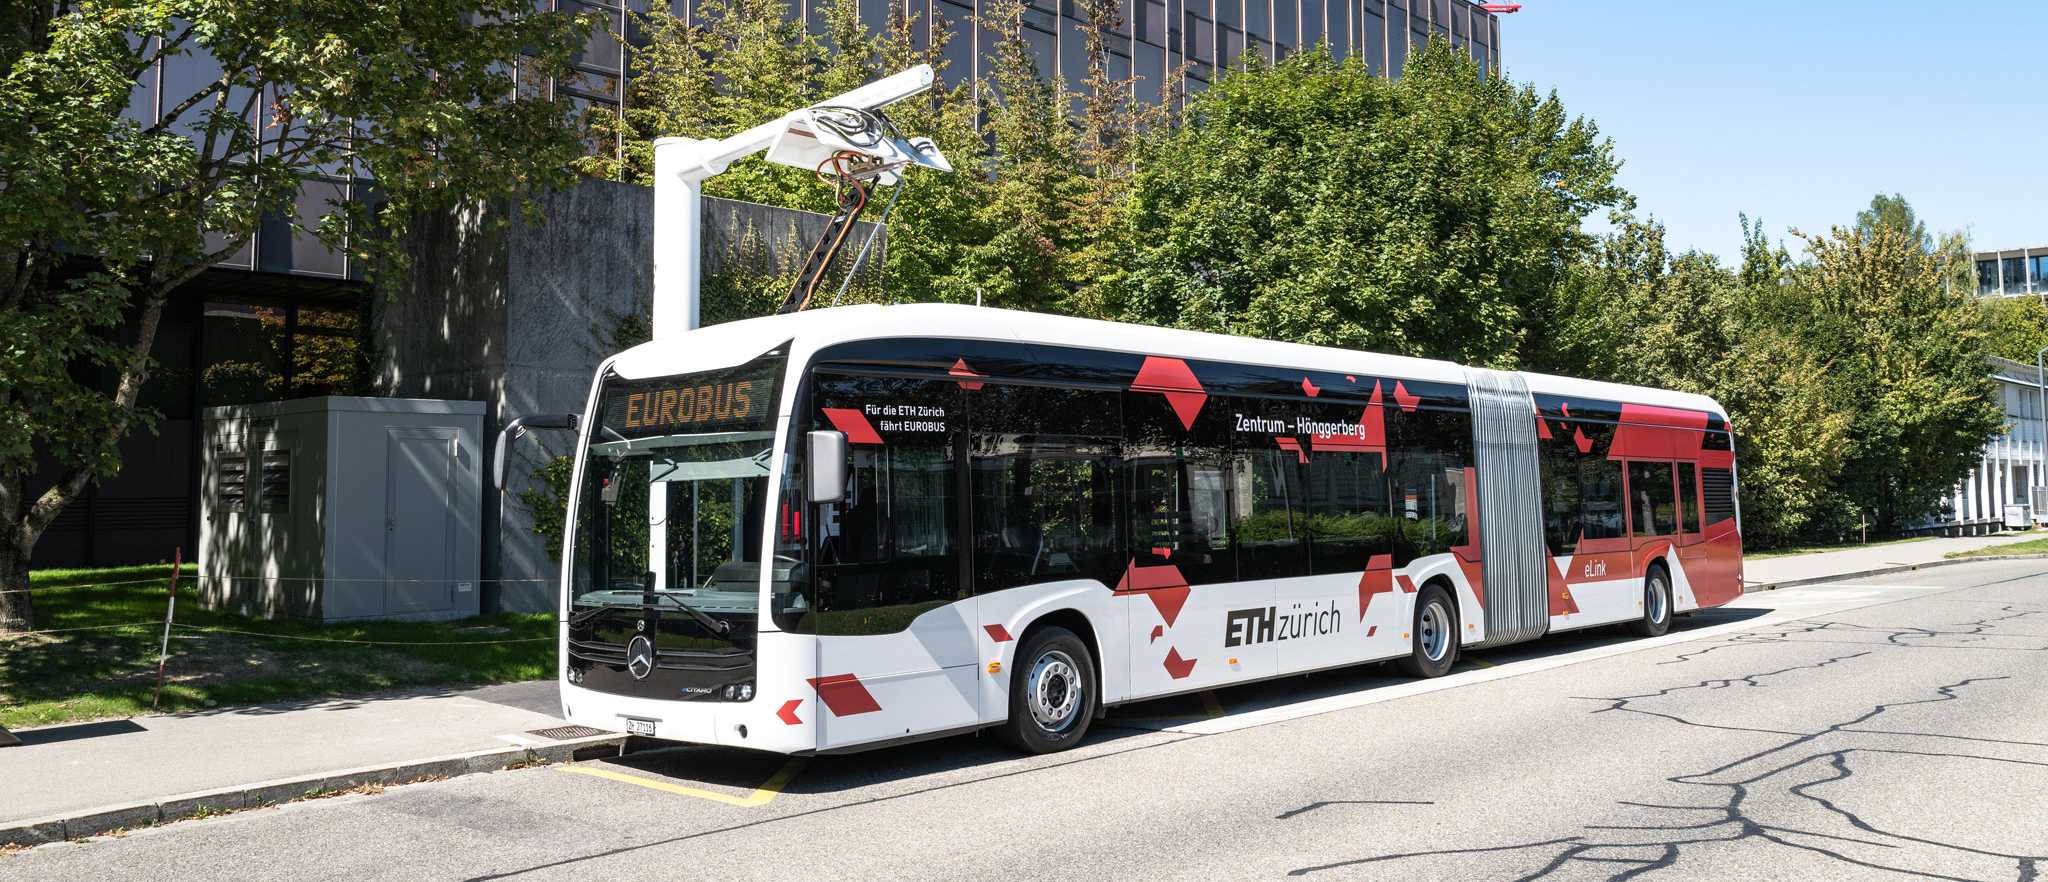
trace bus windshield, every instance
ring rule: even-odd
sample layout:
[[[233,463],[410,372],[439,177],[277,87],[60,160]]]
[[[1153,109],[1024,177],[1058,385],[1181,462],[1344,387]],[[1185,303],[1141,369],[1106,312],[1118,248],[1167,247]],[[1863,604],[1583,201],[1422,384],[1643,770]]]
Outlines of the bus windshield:
[[[758,610],[760,541],[773,453],[775,394],[785,358],[779,348],[737,368],[636,380],[610,376],[603,381],[579,490],[570,596],[572,608],[643,607],[652,590],[667,620],[713,620],[702,628],[705,637],[726,637],[742,617],[749,633]]]

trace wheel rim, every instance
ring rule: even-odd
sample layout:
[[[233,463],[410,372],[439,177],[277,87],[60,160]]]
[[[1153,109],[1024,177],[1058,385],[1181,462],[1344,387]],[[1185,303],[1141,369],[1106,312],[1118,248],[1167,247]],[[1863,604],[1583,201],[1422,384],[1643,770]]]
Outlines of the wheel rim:
[[[1664,622],[1668,614],[1667,603],[1668,591],[1663,576],[1659,574],[1653,576],[1650,581],[1647,601],[1650,621],[1654,624],[1660,624]]]
[[[1026,679],[1026,703],[1036,725],[1045,732],[1055,734],[1067,731],[1078,721],[1085,696],[1085,683],[1073,658],[1061,650],[1050,650],[1037,659]]]
[[[1423,653],[1430,662],[1440,662],[1447,654],[1450,643],[1450,621],[1448,612],[1439,602],[1433,601],[1425,606],[1420,617],[1419,629],[1420,641]]]

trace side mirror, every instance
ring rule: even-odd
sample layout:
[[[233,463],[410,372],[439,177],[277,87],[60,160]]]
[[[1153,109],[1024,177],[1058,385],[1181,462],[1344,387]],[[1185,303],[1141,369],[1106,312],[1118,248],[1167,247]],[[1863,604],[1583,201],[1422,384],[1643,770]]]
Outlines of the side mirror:
[[[807,433],[807,447],[806,480],[808,501],[812,503],[838,502],[845,498],[848,473],[848,437],[840,431],[819,430]]]
[[[506,423],[499,436],[493,454],[493,481],[500,493],[506,489],[506,474],[507,452],[509,445],[530,429],[557,429],[576,430],[580,417],[574,414],[556,415],[540,415],[514,418]]]

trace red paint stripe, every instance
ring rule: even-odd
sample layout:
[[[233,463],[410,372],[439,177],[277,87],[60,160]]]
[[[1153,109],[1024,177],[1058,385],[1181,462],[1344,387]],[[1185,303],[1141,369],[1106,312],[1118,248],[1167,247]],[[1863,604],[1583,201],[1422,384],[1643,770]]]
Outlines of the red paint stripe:
[[[994,642],[1001,643],[1011,641],[1013,638],[1004,626],[1000,624],[988,624],[983,626],[985,630]]]

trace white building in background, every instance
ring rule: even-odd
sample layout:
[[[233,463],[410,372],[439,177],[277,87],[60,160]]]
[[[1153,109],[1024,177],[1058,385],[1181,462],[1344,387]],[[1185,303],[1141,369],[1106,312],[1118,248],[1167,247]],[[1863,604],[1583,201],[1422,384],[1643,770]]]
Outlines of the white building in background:
[[[2022,506],[2025,512],[2013,511],[2011,525],[2048,522],[2048,472],[2044,472],[2044,429],[2042,393],[2035,365],[1995,357],[1987,359],[1997,385],[2006,420],[2005,431],[1986,444],[1978,467],[1956,489],[1944,513],[1928,527],[1930,531],[1966,533],[1994,531],[2008,526],[2008,506]]]

